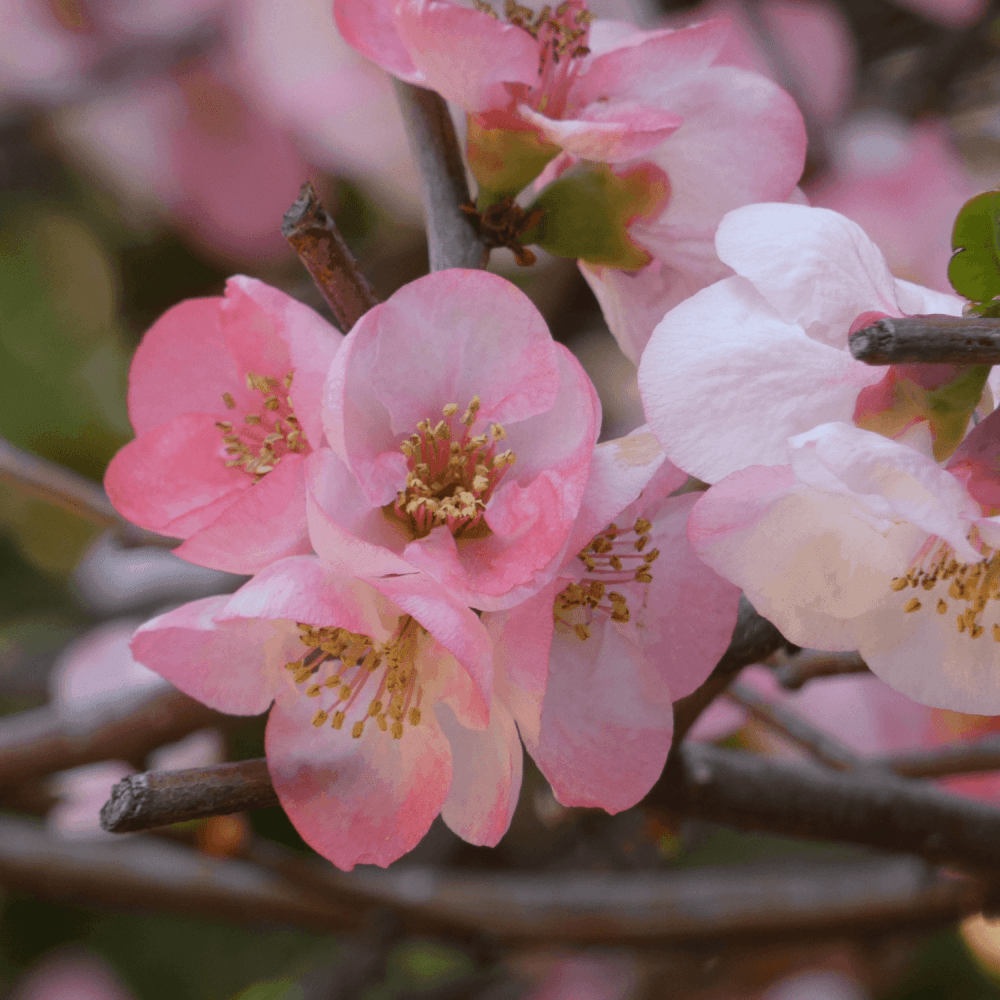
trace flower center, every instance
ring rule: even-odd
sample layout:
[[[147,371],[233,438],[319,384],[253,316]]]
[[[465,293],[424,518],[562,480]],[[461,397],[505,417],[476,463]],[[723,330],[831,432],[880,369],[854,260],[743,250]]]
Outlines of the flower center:
[[[405,719],[414,727],[420,724],[422,690],[415,665],[415,659],[420,639],[427,633],[410,615],[399,617],[394,633],[383,643],[377,644],[368,636],[337,627],[315,627],[298,623],[300,641],[310,650],[303,658],[286,664],[297,685],[303,685],[306,697],[331,699],[312,717],[312,725],[319,728],[329,720],[333,729],[341,730],[348,718],[352,718],[351,735],[356,739],[361,737],[368,719],[373,718],[380,731],[389,732],[394,739],[402,739]]]
[[[483,514],[496,487],[516,458],[509,449],[496,454],[497,443],[507,437],[501,424],[492,424],[489,432],[473,436],[472,431],[480,405],[480,397],[474,396],[460,421],[464,431],[458,439],[453,431],[452,421],[460,408],[451,402],[443,408],[443,419],[434,424],[429,418],[417,423],[417,430],[399,446],[407,459],[408,471],[405,489],[398,492],[397,500],[385,510],[406,524],[419,539],[437,527],[445,524],[456,538],[478,538],[490,533]]]
[[[588,55],[589,26],[593,18],[585,0],[566,0],[554,9],[546,4],[537,14],[529,7],[517,3],[513,0],[505,0],[504,15],[507,22],[528,32],[539,43],[539,81],[535,91],[533,102],[535,109],[553,118],[560,118],[565,111],[569,87],[578,70],[578,60]],[[499,17],[488,0],[474,0],[476,9],[495,18]]]
[[[946,615],[950,606],[946,596],[966,607],[956,617],[957,631],[977,640],[984,632],[985,626],[978,621],[990,601],[1000,601],[1000,553],[980,542],[978,546],[984,557],[976,563],[960,563],[955,559],[952,547],[934,537],[929,539],[904,576],[894,578],[890,583],[893,591],[900,592],[910,587],[930,592],[939,587],[946,591],[946,595],[939,594],[935,605],[937,613]],[[903,603],[903,612],[912,613],[921,610],[925,604],[915,595]],[[1000,624],[993,622],[991,631],[995,641],[1000,642]],[[976,544],[970,534],[970,542]],[[933,598],[928,594],[928,603]]]
[[[263,396],[262,413],[245,413],[242,425],[235,426],[232,421],[216,421],[216,427],[221,431],[226,453],[232,457],[225,462],[227,466],[240,466],[257,481],[274,468],[287,452],[307,452],[309,448],[290,404],[289,396],[293,375],[290,371],[282,380],[247,372],[246,381],[248,389]],[[227,409],[235,409],[237,405],[232,395],[228,392],[221,394]]]
[[[643,553],[650,539],[651,523],[644,518],[639,518],[631,529],[619,529],[614,523],[597,535],[577,557],[587,566],[587,574],[579,582],[570,584],[555,598],[554,615],[556,622],[572,629],[581,640],[589,639],[591,626],[598,612],[617,622],[628,623],[631,615],[626,596],[617,591],[607,591],[608,584],[627,585],[637,583],[647,586],[652,582],[651,566],[661,553],[655,548]],[[608,604],[602,603],[606,596]]]

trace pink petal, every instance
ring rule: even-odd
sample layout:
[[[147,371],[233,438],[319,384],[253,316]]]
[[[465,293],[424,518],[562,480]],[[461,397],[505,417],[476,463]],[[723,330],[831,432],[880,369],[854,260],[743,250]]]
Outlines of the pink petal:
[[[285,556],[311,552],[306,519],[306,489],[302,455],[290,453],[283,456],[272,471],[246,489],[207,526],[194,534],[175,550],[176,555],[196,564],[239,574],[254,573]]]
[[[641,799],[661,774],[671,742],[673,723],[671,695],[663,675],[612,622],[595,622],[588,640],[580,640],[573,631],[557,629],[551,646],[549,675],[535,760],[549,782],[558,801],[567,806],[599,807],[614,813],[630,807]]]
[[[732,474],[704,494],[691,511],[688,530],[694,552],[712,569],[742,589],[758,612],[773,622],[787,639],[802,646],[831,650],[858,648],[852,619],[863,614],[889,592],[891,579],[903,572],[928,536],[919,529],[905,524],[884,533],[879,522],[857,516],[858,502],[798,485],[790,467],[753,466]]]
[[[280,639],[270,622],[259,620],[216,621],[215,616],[225,609],[230,596],[222,595],[189,603],[147,622],[136,631],[131,648],[136,659],[168,680],[183,692],[214,709],[234,715],[256,715],[266,710],[274,697],[277,682],[276,657],[268,664],[262,650],[273,648]]]
[[[237,345],[233,357],[262,366],[251,370],[281,377],[289,370],[295,372],[290,394],[292,406],[310,444],[316,449],[322,440],[320,411],[324,382],[332,360],[343,340],[343,335],[315,311],[275,288],[252,278],[237,276],[228,280],[222,322],[228,342]],[[253,336],[256,343],[248,343],[248,336]]]
[[[329,448],[309,456],[307,483],[307,518],[313,547],[326,563],[347,573],[361,577],[371,577],[412,572],[414,568],[395,552],[402,550],[405,540],[403,533],[386,518],[381,507],[373,506],[356,478]]]
[[[384,577],[370,581],[375,588],[406,614],[412,615],[430,634],[443,649],[448,651],[472,683],[466,685],[461,678],[452,678],[448,689],[460,722],[464,727],[483,728],[488,724],[493,683],[493,652],[489,636],[476,614],[435,581],[421,574],[412,573],[406,576]]]
[[[449,742],[452,754],[452,781],[450,790],[441,810],[442,818],[454,832],[470,843],[486,846],[495,846],[509,827],[518,798],[522,775],[522,749],[513,718],[500,701],[494,699],[490,710],[489,727],[482,731],[470,730],[461,725],[447,706],[442,705],[435,708],[439,723]]]
[[[727,211],[752,202],[782,201],[789,197],[800,177],[805,157],[805,131],[800,112],[787,93],[763,77],[730,67],[711,67],[700,74],[685,76],[665,87],[658,102],[684,118],[684,125],[650,157],[671,179],[671,199],[659,222],[665,226],[701,230],[716,225]]]
[[[424,78],[422,85],[434,90],[470,113],[505,106],[511,101],[507,83],[531,85],[537,82],[539,59],[539,44],[523,29],[446,0],[398,0],[395,6],[395,23],[398,34],[414,65]]]
[[[651,543],[663,553],[652,566],[646,609],[642,616],[641,640],[650,663],[658,668],[673,700],[685,697],[702,684],[728,647],[736,624],[740,589],[717,574],[698,558],[688,541],[687,528],[690,512],[701,497],[696,492],[666,499],[652,518]],[[638,506],[645,507],[645,495]]]
[[[683,123],[683,118],[672,112],[633,102],[619,100],[585,108],[572,118],[554,119],[536,111],[526,104],[519,105],[518,112],[523,119],[536,126],[546,140],[561,147],[567,152],[583,159],[601,162],[620,163],[648,153],[676,131]]]
[[[240,495],[254,485],[251,477],[241,468],[227,467],[221,431],[213,425],[217,415],[209,413],[185,413],[153,428],[121,449],[107,467],[104,484],[110,500],[124,517],[148,529],[177,537],[186,537],[209,524]]]
[[[613,48],[589,59],[583,71],[573,83],[570,93],[571,107],[579,108],[616,98],[628,97],[650,104],[658,104],[659,84],[666,78],[681,76],[707,68],[721,50],[730,32],[728,21],[714,19],[677,30],[666,29],[632,34]],[[669,66],[669,75],[663,71]]]
[[[50,951],[18,982],[16,990],[10,994],[12,1000],[101,1000],[134,1000],[133,996],[119,980],[113,968],[98,956],[80,948],[68,948],[64,950]]]
[[[128,405],[130,420],[138,437],[185,412],[196,411],[221,415],[227,412],[222,397],[223,392],[237,393],[242,383],[222,338],[220,317],[223,298],[189,299],[171,308],[147,331],[134,356],[129,375]]]
[[[448,742],[429,710],[418,727],[407,726],[401,739],[393,739],[374,725],[368,725],[359,739],[353,739],[349,731],[311,725],[316,705],[309,699],[292,695],[279,700],[272,710],[266,730],[266,748],[269,770],[281,804],[304,839],[318,852],[346,871],[358,863],[386,866],[417,845],[440,810],[451,782],[451,754]]]
[[[359,52],[393,75],[408,82],[426,86],[424,74],[415,68],[406,47],[398,34],[393,14],[394,0],[334,0],[333,8],[338,30],[344,39]]]
[[[860,389],[881,379],[882,371],[854,360],[847,351],[807,336],[800,326],[781,318],[743,277],[731,277],[701,291],[672,310],[657,327],[642,358],[639,370],[639,388],[649,423],[671,461],[706,482],[716,482],[733,471],[750,464],[775,465],[787,461],[786,438],[827,421],[851,421]]]
[[[848,331],[856,317],[867,311],[880,311],[890,315],[899,315],[893,278],[878,248],[855,223],[829,210],[789,204],[760,204],[743,207],[729,214],[720,224],[715,242],[721,259],[748,280],[784,321],[803,327],[811,337],[841,349],[846,346]]]

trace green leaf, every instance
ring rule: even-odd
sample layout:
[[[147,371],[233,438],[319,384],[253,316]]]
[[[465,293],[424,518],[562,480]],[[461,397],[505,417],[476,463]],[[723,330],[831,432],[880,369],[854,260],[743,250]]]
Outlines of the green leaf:
[[[637,219],[658,213],[669,196],[669,184],[664,173],[649,163],[620,174],[603,164],[586,164],[574,168],[547,186],[527,211],[541,208],[544,213],[539,223],[521,237],[524,244],[536,244],[555,256],[581,260],[591,264],[627,270],[636,270],[648,265],[651,255],[628,235],[628,226]]]
[[[959,212],[954,225],[952,240],[953,253],[948,270],[949,281],[959,294],[975,302],[987,302],[1000,294],[1000,192],[989,191],[970,199]]]
[[[241,992],[234,1000],[303,1000],[304,993],[301,987],[293,979],[286,978],[268,982],[258,983]]]

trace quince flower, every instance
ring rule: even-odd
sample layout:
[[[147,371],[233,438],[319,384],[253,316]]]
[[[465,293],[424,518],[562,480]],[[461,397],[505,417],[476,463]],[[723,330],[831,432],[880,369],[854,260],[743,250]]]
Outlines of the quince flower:
[[[727,40],[728,24],[718,19],[680,29],[642,31],[624,21],[594,20],[585,0],[572,0],[556,5],[493,4],[475,0],[475,9],[445,0],[336,0],[335,13],[342,35],[352,45],[396,77],[437,91],[468,115],[468,162],[479,184],[478,207],[483,226],[518,253],[522,243],[505,242],[510,232],[561,256],[578,259],[623,350],[636,362],[653,327],[669,307],[729,272],[716,256],[711,237],[724,212],[743,204],[792,197],[805,160],[805,133],[801,115],[791,98],[767,77],[715,62]],[[513,200],[531,183],[541,193],[525,214]]]
[[[322,415],[330,448],[316,459],[309,494],[310,533],[316,553],[345,572],[364,578],[422,570],[439,581],[463,604],[482,609],[509,607],[546,584],[553,574],[580,507],[600,423],[600,409],[595,390],[573,354],[553,340],[541,315],[527,297],[508,281],[487,272],[456,269],[430,274],[407,285],[359,319],[329,368]]]
[[[438,813],[455,832],[472,843],[495,845],[509,824],[521,781],[521,749],[512,717],[493,693],[492,656],[489,637],[476,615],[423,573],[379,579],[369,583],[336,573],[314,556],[290,556],[271,565],[233,594],[188,603],[139,627],[131,645],[136,658],[197,700],[226,713],[252,715],[271,709],[266,732],[267,764],[281,803],[305,841],[344,870],[358,863],[388,864],[416,845]]]
[[[508,611],[489,613],[482,618],[494,640],[498,685],[512,684],[505,694],[525,744],[562,804],[619,811],[638,803],[661,774],[670,746],[673,728],[672,701],[689,694],[705,680],[729,644],[737,615],[739,590],[698,561],[686,538],[687,519],[700,494],[668,495],[686,482],[685,474],[665,460],[648,428],[641,428],[629,436],[597,447],[582,509],[555,579],[537,594]],[[628,756],[628,768],[620,766],[623,753]]]
[[[307,538],[304,467],[309,454],[321,446],[320,402],[323,380],[343,336],[312,310],[262,282],[240,276],[229,279],[224,297],[188,300],[170,309],[147,332],[134,357],[129,377],[128,408],[137,438],[122,449],[110,463],[104,481],[110,500],[125,517],[150,530],[187,540],[174,552],[191,562],[236,573],[251,573],[286,555],[312,551]]]
[[[895,441],[844,423],[827,423],[788,440],[788,465],[741,469],[715,485],[694,505],[688,531],[694,551],[713,569],[742,588],[756,609],[795,644],[829,650],[857,650],[875,674],[898,691],[923,704],[973,714],[1000,714],[1000,619],[992,602],[1000,599],[1000,435],[996,413],[974,428],[944,469],[930,457],[926,426],[909,435],[909,442]]]
[[[786,439],[824,423],[847,420],[894,437],[929,415],[919,405],[926,395],[955,380],[956,368],[948,365],[870,366],[855,360],[848,350],[848,335],[880,317],[935,313],[960,316],[964,301],[893,277],[877,247],[854,222],[830,210],[785,204],[758,204],[736,209],[724,218],[715,237],[718,254],[737,274],[702,290],[667,313],[654,332],[639,367],[639,385],[648,421],[670,459],[690,474],[711,484],[748,465],[779,465],[786,461]],[[985,369],[973,391],[973,403],[946,427],[936,427],[949,449],[958,443],[985,382]]]

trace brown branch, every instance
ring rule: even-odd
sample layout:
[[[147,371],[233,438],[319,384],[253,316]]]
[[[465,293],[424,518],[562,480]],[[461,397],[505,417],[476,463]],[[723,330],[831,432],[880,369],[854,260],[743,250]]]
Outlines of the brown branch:
[[[960,317],[932,314],[899,318],[885,317],[849,336],[849,347],[854,358],[869,365],[882,365],[912,363],[946,363],[976,365],[992,365],[1000,362],[1000,318]]]
[[[435,92],[394,80],[397,99],[408,136],[411,152],[422,179],[422,191],[431,271],[455,268],[485,268],[489,258],[489,250],[477,232],[471,217],[461,210],[471,199],[463,160],[446,102]]]
[[[872,759],[871,763],[891,769],[901,776],[919,778],[932,778],[958,774],[986,773],[1000,770],[1000,736],[991,736],[975,742],[951,744],[931,749],[923,749],[899,752]]]
[[[109,799],[100,810],[101,826],[108,832],[119,833],[137,831],[184,821],[279,805],[264,758],[252,761],[173,771],[147,772],[127,777],[114,786]]]
[[[816,678],[869,672],[869,668],[857,652],[829,652],[807,649],[803,649],[790,654],[779,651],[774,654],[770,661],[773,665],[776,678],[783,687],[789,690],[797,690],[810,681]]]
[[[113,506],[101,486],[86,477],[53,462],[16,447],[4,438],[0,438],[0,481],[10,483],[25,493],[53,504],[101,527],[114,529],[119,536],[132,544],[175,545],[176,541],[139,528],[121,516]]]
[[[864,764],[852,751],[828,734],[817,728],[787,707],[770,701],[746,685],[732,683],[725,691],[726,696],[744,708],[751,715],[808,752],[817,760],[829,767],[839,770],[850,770]]]
[[[993,870],[1000,866],[1000,809],[979,802],[956,798],[934,787],[869,768],[852,772],[832,771],[812,765],[692,743],[681,746],[648,799],[674,812],[744,829],[755,829],[788,836],[853,843],[886,850],[917,854],[936,862],[950,862],[969,869]]]
[[[372,288],[331,217],[322,206],[312,184],[307,182],[302,188],[298,197],[284,215],[281,227],[282,234],[296,251],[334,315],[342,330],[348,333],[362,315],[379,302]]]
[[[0,787],[17,785],[36,777],[107,759],[137,759],[158,746],[181,738],[198,729],[228,719],[174,689],[156,689],[102,702],[87,711],[79,710],[62,713],[51,707],[44,707],[5,717],[0,722]]]
[[[759,615],[745,596],[741,594],[738,617],[731,643],[710,676],[695,692],[674,702],[674,724],[673,747],[677,747],[703,712],[716,697],[721,694],[743,667],[762,661],[787,643],[773,624]]]

